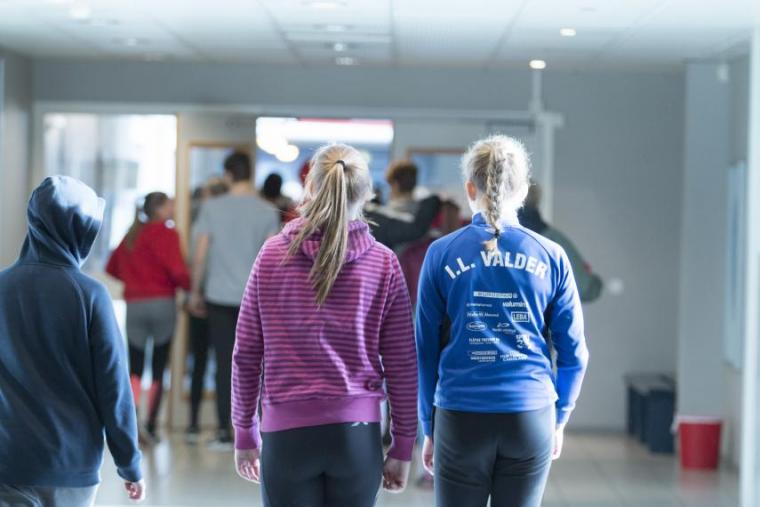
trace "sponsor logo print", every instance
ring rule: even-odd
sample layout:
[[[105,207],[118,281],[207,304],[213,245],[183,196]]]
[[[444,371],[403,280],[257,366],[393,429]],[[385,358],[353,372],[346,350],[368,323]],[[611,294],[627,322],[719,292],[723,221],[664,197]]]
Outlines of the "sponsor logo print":
[[[511,312],[511,317],[514,322],[528,322],[530,321],[529,314],[528,312]]]
[[[470,331],[479,332],[477,331],[482,331],[486,330],[487,327],[485,323],[476,321],[472,321],[474,322],[469,322],[466,326],[466,328]]]

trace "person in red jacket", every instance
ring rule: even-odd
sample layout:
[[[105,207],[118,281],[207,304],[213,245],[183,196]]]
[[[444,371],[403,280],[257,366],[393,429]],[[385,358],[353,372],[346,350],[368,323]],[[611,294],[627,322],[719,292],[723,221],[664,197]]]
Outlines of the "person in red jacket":
[[[153,192],[145,196],[143,207],[137,209],[135,221],[107,263],[106,272],[124,283],[124,297],[127,303],[126,329],[129,352],[130,376],[135,405],[139,406],[146,345],[151,339],[153,343],[152,362],[152,382],[148,397],[148,416],[145,430],[150,440],[157,441],[156,423],[163,391],[163,377],[169,356],[176,318],[176,292],[178,288],[190,290],[190,275],[181,251],[179,234],[169,223],[173,216],[173,201],[165,193]]]

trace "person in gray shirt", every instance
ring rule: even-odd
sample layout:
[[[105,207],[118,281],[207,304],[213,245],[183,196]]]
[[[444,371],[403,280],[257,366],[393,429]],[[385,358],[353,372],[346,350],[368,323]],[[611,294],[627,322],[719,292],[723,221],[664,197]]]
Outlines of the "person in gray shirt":
[[[217,413],[219,427],[216,440],[211,443],[212,448],[231,449],[233,443],[230,418],[231,376],[231,365],[237,319],[244,289],[254,261],[265,240],[279,231],[280,219],[278,211],[265,201],[258,197],[251,182],[252,171],[249,155],[242,153],[233,153],[224,161],[224,174],[229,184],[229,192],[222,196],[206,201],[201,208],[194,229],[195,241],[191,297],[189,304],[190,311],[197,316],[208,314],[209,341],[215,353],[217,367],[215,376]]]

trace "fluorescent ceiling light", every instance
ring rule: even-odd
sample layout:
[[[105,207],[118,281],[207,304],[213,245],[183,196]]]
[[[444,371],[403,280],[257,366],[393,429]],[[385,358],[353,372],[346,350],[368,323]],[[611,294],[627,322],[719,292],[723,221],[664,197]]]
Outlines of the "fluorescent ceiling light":
[[[388,34],[378,33],[361,33],[353,31],[342,33],[338,36],[333,35],[326,33],[320,27],[319,31],[305,31],[287,32],[286,36],[289,41],[296,43],[303,43],[324,45],[331,47],[335,44],[337,39],[342,43],[349,45],[353,44],[364,45],[387,45],[391,43],[391,39]]]
[[[74,6],[70,9],[69,14],[72,19],[82,21],[90,19],[92,12],[89,6],[80,4]]]
[[[529,62],[529,65],[531,69],[537,70],[541,70],[545,69],[547,65],[545,61],[543,60],[538,59],[534,59]]]
[[[348,143],[354,143],[362,145],[389,145],[393,139],[393,125],[391,121],[377,120],[327,120],[262,117],[257,119],[256,126],[257,137],[256,141],[259,148],[272,154],[282,151],[287,144],[321,144],[330,139]]]
[[[331,0],[308,0],[303,3],[312,8],[326,10],[330,10],[345,6],[345,2],[341,1]]]
[[[356,58],[345,56],[347,57],[339,57],[335,59],[335,63],[338,65],[345,66],[349,66],[356,65],[358,62]]]
[[[560,31],[560,35],[564,37],[574,37],[578,34],[577,33],[576,29],[572,28],[561,28]]]
[[[327,32],[338,33],[344,32],[348,30],[348,26],[340,24],[328,24],[326,25],[322,25],[321,28]]]
[[[344,43],[340,42],[337,42],[332,45],[333,50],[337,52],[342,52],[347,50],[348,49],[348,45]]]

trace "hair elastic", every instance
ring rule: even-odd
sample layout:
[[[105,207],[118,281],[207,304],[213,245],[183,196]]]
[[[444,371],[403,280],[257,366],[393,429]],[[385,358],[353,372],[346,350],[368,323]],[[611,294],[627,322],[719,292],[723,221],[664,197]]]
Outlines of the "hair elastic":
[[[347,167],[346,163],[342,160],[337,160],[335,163],[336,165],[339,164],[342,166],[344,171],[345,171]]]

